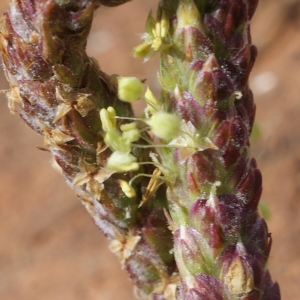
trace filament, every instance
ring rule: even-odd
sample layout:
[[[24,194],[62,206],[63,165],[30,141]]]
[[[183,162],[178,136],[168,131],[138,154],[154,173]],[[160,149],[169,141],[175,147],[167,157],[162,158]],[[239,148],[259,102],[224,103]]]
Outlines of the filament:
[[[113,118],[119,119],[132,120],[136,121],[137,120],[145,122],[144,119],[140,118],[132,117],[126,117],[116,116]]]
[[[129,182],[129,185],[132,185],[133,181],[140,177],[146,177],[153,178],[157,178],[169,183],[171,183],[170,181],[163,176],[152,175],[144,173],[140,173],[142,174],[138,174],[132,178]]]
[[[172,172],[174,171],[170,168],[160,163],[150,162],[142,162],[138,164],[141,165],[153,165],[158,167],[158,166],[162,168],[163,168],[167,169]]]

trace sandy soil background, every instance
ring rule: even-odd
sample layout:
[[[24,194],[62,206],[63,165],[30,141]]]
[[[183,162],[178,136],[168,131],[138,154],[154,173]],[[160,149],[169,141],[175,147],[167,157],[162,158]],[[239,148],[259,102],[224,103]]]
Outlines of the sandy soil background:
[[[42,145],[42,138],[38,136],[25,125],[18,116],[12,117],[8,110],[5,98],[2,94],[0,101],[0,299],[7,300],[96,300],[133,299],[131,284],[113,254],[108,251],[106,241],[84,209],[60,177],[49,165],[50,158],[47,153],[39,151],[34,147]],[[250,82],[254,92],[257,105],[257,123],[260,129],[260,137],[253,141],[252,151],[258,162],[263,174],[264,185],[263,200],[267,202],[271,211],[271,218],[268,223],[274,241],[270,259],[270,267],[273,278],[280,283],[283,299],[297,300],[300,296],[300,120],[300,0],[262,0],[252,23],[253,42],[258,46],[259,54]],[[133,75],[147,79],[152,88],[158,90],[156,79],[157,59],[146,65],[130,57],[130,51],[139,41],[138,33],[143,32],[145,19],[150,9],[156,6],[157,0],[136,0],[119,8],[101,8],[97,13],[88,45],[88,52],[100,61],[101,68],[109,74]],[[0,89],[8,88],[6,81],[1,72]],[[9,4],[1,1],[0,8],[2,12]]]

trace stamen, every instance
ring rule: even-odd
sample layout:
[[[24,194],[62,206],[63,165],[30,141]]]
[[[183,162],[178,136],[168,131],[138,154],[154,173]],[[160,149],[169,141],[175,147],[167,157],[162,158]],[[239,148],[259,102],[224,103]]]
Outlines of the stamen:
[[[133,187],[125,181],[120,179],[119,181],[118,179],[118,181],[123,192],[128,198],[132,198],[136,197],[136,193]]]
[[[148,177],[150,178],[155,177],[160,179],[164,181],[169,183],[169,184],[171,183],[168,179],[163,176],[150,175],[145,173],[142,173],[138,174],[132,178],[129,182],[129,185],[132,185],[133,181],[140,177]]]
[[[133,120],[136,121],[136,120],[145,122],[145,120],[141,118],[129,117],[127,117],[115,116],[116,119]]]
[[[158,166],[163,168],[166,169],[167,169],[172,172],[174,171],[170,168],[162,164],[153,162],[142,162],[138,164],[141,165],[149,165],[147,164],[153,165],[158,167]]]
[[[160,107],[156,104],[150,101],[145,98],[142,100],[144,100],[146,104],[156,111],[159,111],[160,109]],[[152,113],[152,112],[150,109],[151,113]]]
[[[142,201],[140,203],[138,207],[140,207],[156,192],[158,188],[162,183],[158,183],[159,179],[157,177],[152,177],[150,180],[146,189],[146,191],[142,197]],[[159,176],[162,174],[161,170],[160,170],[156,168],[153,172],[153,175],[155,176]]]
[[[163,147],[170,148],[192,148],[194,147],[189,147],[177,145],[171,145],[167,144],[169,145],[160,144],[146,145],[132,144],[132,147],[137,148],[165,148]]]
[[[163,211],[165,216],[167,220],[169,225],[168,228],[172,233],[175,231],[175,226],[174,222],[166,208],[164,208]]]

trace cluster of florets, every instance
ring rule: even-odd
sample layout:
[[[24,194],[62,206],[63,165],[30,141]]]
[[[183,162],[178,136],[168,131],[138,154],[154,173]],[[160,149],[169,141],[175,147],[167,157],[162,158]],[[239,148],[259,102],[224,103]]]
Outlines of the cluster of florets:
[[[136,161],[136,157],[131,154],[132,142],[137,141],[140,135],[139,131],[137,128],[136,122],[125,124],[120,127],[121,131],[117,128],[116,115],[115,109],[113,107],[109,107],[106,109],[102,109],[100,112],[100,116],[102,123],[102,127],[105,132],[104,143],[111,149],[112,153],[107,162],[107,168],[113,170],[117,172],[121,172],[134,171],[139,169],[139,165]]]
[[[131,103],[141,98],[146,104],[145,112],[143,118],[129,118],[117,116],[114,107],[109,107],[100,111],[100,116],[104,133],[105,131],[104,141],[106,145],[112,152],[106,163],[106,169],[118,172],[122,172],[137,171],[141,164],[149,163],[155,165],[161,172],[164,176],[163,180],[167,181],[169,176],[175,176],[177,170],[171,170],[170,164],[165,162],[161,164],[153,152],[151,155],[152,161],[139,163],[132,150],[135,148],[157,147],[170,148],[177,148],[180,157],[183,161],[196,152],[209,148],[218,149],[213,143],[208,136],[201,136],[199,132],[191,122],[187,122],[175,114],[168,111],[168,105],[157,99],[151,90],[147,86],[146,91],[142,82],[138,79],[134,77],[117,77],[118,97],[121,101]],[[146,139],[149,144],[149,141],[142,132],[151,131],[154,136],[162,140],[162,144],[155,144],[150,141],[150,145],[145,145],[137,143],[141,139]],[[120,182],[122,189],[126,195],[135,195],[131,187],[132,179],[128,184]],[[130,120],[131,122],[119,126],[118,119]],[[174,92],[175,97],[180,97],[180,92],[177,85]],[[136,176],[142,176],[146,174],[139,174]]]
[[[143,83],[138,79],[134,77],[118,77],[118,96],[120,100],[131,103],[139,99],[143,99],[146,103],[144,118],[129,118],[117,116],[114,107],[109,107],[100,111],[100,116],[102,124],[102,128],[105,133],[104,140],[105,144],[112,152],[106,163],[106,169],[121,173],[139,170],[140,164],[132,152],[133,148],[146,148],[148,145],[135,144],[143,135],[143,131],[151,131],[157,137],[167,142],[175,138],[180,132],[182,120],[176,115],[165,111],[163,103],[159,101],[148,87],[145,93]],[[135,193],[130,183],[120,181],[121,188],[128,197],[134,197]],[[133,121],[118,126],[117,119],[123,119]],[[156,165],[160,163],[156,161],[150,163]],[[156,145],[150,145],[152,147],[158,146]]]
[[[144,58],[144,61],[148,61],[152,57],[158,52],[166,50],[170,47],[170,43],[168,33],[169,35],[169,29],[170,25],[168,17],[165,10],[160,7],[158,8],[156,20],[153,18],[151,11],[148,17],[146,23],[146,32],[141,35],[141,37],[144,41],[143,43],[137,46],[133,50],[133,56],[137,58]]]
[[[139,169],[139,166],[131,152],[133,146],[142,147],[142,145],[134,145],[133,143],[140,139],[142,131],[151,130],[155,136],[166,141],[169,141],[178,135],[181,125],[181,119],[177,115],[164,111],[164,106],[154,95],[148,87],[144,95],[144,88],[141,81],[134,77],[118,77],[118,95],[120,100],[130,103],[139,99],[144,99],[147,105],[145,112],[145,118],[122,118],[121,116],[117,116],[113,107],[109,107],[100,111],[100,116],[102,123],[102,128],[106,133],[104,139],[105,143],[113,152],[109,158],[107,163],[107,167],[118,172],[134,171]],[[117,119],[129,119],[135,121],[130,123],[120,125],[119,130],[117,127]]]

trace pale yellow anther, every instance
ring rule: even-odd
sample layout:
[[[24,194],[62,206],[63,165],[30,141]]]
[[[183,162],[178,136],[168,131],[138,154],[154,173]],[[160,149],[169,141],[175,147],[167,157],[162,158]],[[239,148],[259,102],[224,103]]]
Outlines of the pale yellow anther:
[[[155,113],[147,123],[151,128],[151,129],[156,136],[163,139],[169,140],[177,136],[180,130],[180,126],[181,120],[178,116],[170,113],[162,112],[157,112],[159,113]]]
[[[114,128],[116,128],[116,120],[117,122],[116,117],[116,112],[114,108],[110,106],[107,108],[108,114],[109,112],[109,117],[112,123]]]
[[[139,99],[142,95],[144,91],[144,88],[142,83],[138,78],[134,77],[122,77],[120,76],[116,79],[118,79],[118,95],[119,99],[125,102],[129,102],[130,103],[135,101]]]
[[[130,143],[133,142],[137,141],[140,137],[140,131],[137,126],[137,123],[135,122],[130,123],[121,125],[120,129],[121,129],[123,133],[122,132],[122,137],[126,140],[130,142]]]
[[[137,129],[137,123],[135,122],[130,122],[132,123],[122,124],[120,127],[121,131],[125,132],[128,131],[135,129]]]
[[[122,180],[118,180],[119,183],[121,188],[124,193],[128,198],[132,198],[136,197],[136,193],[133,187],[126,181]]]
[[[125,153],[118,151],[116,151],[111,154],[112,155],[108,158],[106,168],[117,172],[124,172],[135,171],[139,169],[139,164],[135,161],[137,161],[136,157],[134,156],[130,153]]]
[[[102,124],[102,126],[103,130],[107,132],[112,130],[116,128],[116,121],[115,116],[116,118],[116,113],[113,107],[109,107],[106,109],[104,108],[100,110],[100,117]]]
[[[131,151],[131,142],[127,139],[122,136],[120,132],[116,129],[111,129],[113,130],[108,131],[104,138],[104,141],[107,146],[113,151],[118,151],[126,153]]]

